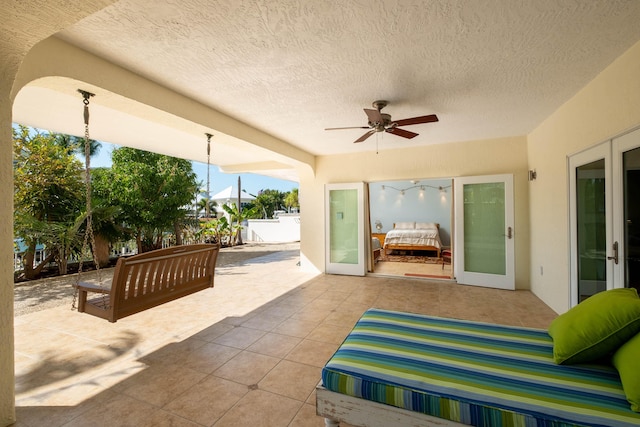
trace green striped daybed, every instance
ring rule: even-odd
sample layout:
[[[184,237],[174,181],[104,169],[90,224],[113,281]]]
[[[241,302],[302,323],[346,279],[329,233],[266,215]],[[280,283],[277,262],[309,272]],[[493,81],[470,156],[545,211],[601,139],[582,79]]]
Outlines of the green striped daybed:
[[[557,365],[553,360],[553,343],[546,331],[434,317],[375,309],[371,309],[364,314],[344,342],[322,370],[322,381],[317,390],[317,413],[324,417],[328,426],[337,425],[340,420],[353,425],[468,425],[490,427],[515,426],[550,426],[557,427],[580,426],[640,426],[640,415],[631,411],[615,368],[602,365]]]

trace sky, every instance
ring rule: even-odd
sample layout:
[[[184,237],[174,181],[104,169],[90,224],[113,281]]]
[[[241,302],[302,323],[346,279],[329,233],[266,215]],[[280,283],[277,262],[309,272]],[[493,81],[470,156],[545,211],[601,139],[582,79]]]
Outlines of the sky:
[[[297,182],[278,179],[255,174],[228,174],[220,172],[218,167],[212,164],[210,167],[210,192],[212,196],[230,186],[237,188],[238,175],[241,177],[241,186],[247,193],[256,196],[260,190],[270,189],[289,193],[292,189],[300,187]],[[111,160],[111,153],[117,146],[113,144],[100,141],[101,145],[99,153],[91,158],[91,167],[110,167],[112,163]],[[194,172],[197,174],[198,180],[202,182],[202,189],[206,192],[207,180],[207,163],[192,162]],[[81,156],[81,160],[84,164],[84,156]]]

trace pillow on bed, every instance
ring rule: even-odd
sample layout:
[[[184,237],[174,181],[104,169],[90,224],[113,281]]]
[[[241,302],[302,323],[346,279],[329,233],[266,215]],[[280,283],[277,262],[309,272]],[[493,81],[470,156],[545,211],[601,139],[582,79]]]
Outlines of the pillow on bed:
[[[549,335],[553,338],[553,353],[554,361],[559,364],[569,364],[593,362],[610,355],[640,330],[640,299],[635,288],[625,288],[606,291],[595,294],[552,321],[548,331]]]
[[[437,224],[432,222],[416,222],[415,227],[417,229],[425,229],[423,230],[432,229],[438,229]]]
[[[399,222],[395,224],[395,229],[415,229],[415,222]]]
[[[640,332],[624,344],[615,352],[612,361],[619,373],[624,391],[627,399],[631,405],[631,411],[640,412],[640,372],[638,369],[638,360],[640,353]]]

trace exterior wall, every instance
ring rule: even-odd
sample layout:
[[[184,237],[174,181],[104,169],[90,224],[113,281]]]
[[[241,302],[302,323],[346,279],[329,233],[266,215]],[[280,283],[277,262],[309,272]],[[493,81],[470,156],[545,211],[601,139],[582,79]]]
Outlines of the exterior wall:
[[[516,269],[516,288],[529,289],[529,184],[527,180],[527,149],[525,136],[500,139],[464,142],[385,151],[353,154],[349,155],[319,157],[316,162],[316,176],[302,179],[300,185],[300,194],[305,196],[301,203],[301,249],[308,261],[320,271],[324,271],[324,184],[331,183],[361,182],[439,178],[450,178],[462,176],[501,174],[513,174],[515,199]]]
[[[251,219],[247,221],[248,225],[246,231],[246,240],[260,242],[295,242],[300,240],[300,216],[291,214],[281,214],[275,219]]]
[[[569,309],[570,299],[569,243],[568,156],[602,142],[640,125],[640,42],[621,56],[570,100],[549,117],[528,136],[528,149],[529,167],[537,170],[537,180],[530,184],[531,258],[531,290],[557,312],[561,313]],[[541,265],[545,274],[539,274]]]

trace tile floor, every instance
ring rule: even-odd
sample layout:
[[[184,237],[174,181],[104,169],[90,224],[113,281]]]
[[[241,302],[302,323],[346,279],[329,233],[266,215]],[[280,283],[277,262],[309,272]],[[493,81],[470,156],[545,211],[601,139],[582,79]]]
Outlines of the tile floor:
[[[456,285],[451,282],[382,277],[314,276],[297,268],[299,252],[287,251],[252,259],[244,264],[217,269],[216,287],[110,324],[103,320],[74,312],[64,306],[16,317],[15,329],[16,351],[16,409],[19,427],[50,426],[323,426],[323,420],[315,414],[315,386],[319,382],[321,369],[365,310],[374,307],[491,322],[545,328],[556,314],[528,291],[504,291]]]
[[[413,275],[419,277],[421,276],[426,277],[430,276],[434,278],[452,278],[452,264],[428,264],[418,263],[390,262],[386,261],[384,262],[377,262],[374,267],[374,273],[377,274],[403,277]]]

